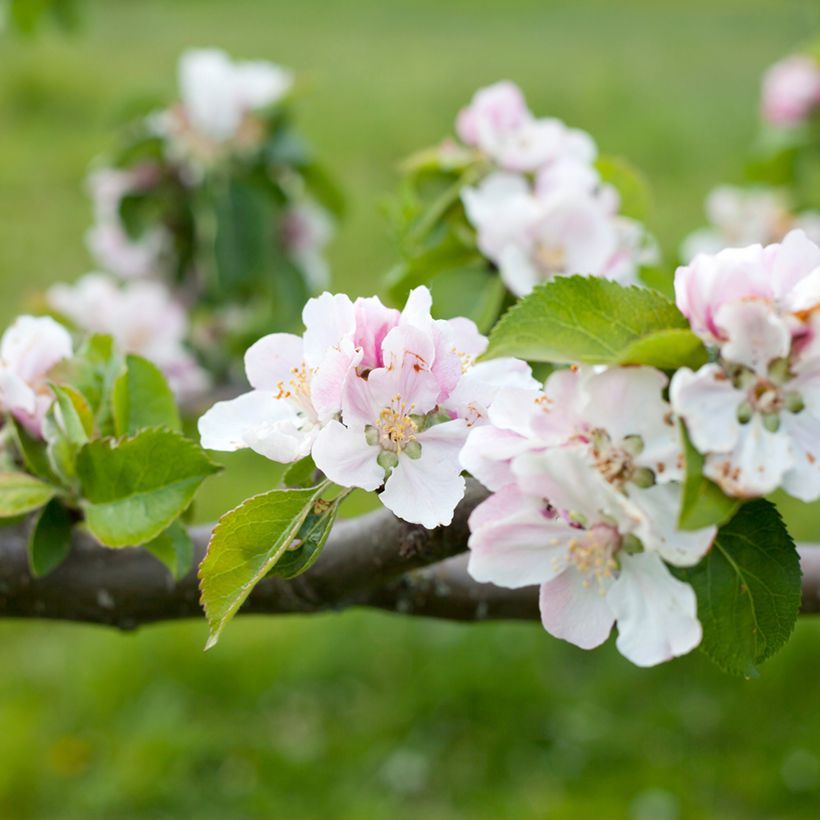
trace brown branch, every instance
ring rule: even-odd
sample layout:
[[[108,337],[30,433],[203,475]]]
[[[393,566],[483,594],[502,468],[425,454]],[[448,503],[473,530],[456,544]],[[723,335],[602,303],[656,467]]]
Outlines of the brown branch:
[[[537,589],[508,590],[473,581],[466,572],[467,527],[468,514],[486,493],[472,482],[450,526],[429,531],[400,521],[384,510],[336,524],[321,559],[305,574],[293,580],[267,579],[258,585],[241,612],[262,614],[307,613],[364,606],[410,615],[469,621],[492,619],[538,619]],[[137,549],[110,550],[100,547],[87,535],[77,534],[70,557],[46,578],[34,579],[28,569],[25,525],[17,525],[0,530],[0,617],[41,618],[100,623],[128,630],[153,622],[201,616],[195,572],[175,583],[162,565],[146,551]],[[820,612],[820,548],[802,544],[803,586],[803,612]],[[203,558],[211,528],[203,527],[193,529],[197,563]]]

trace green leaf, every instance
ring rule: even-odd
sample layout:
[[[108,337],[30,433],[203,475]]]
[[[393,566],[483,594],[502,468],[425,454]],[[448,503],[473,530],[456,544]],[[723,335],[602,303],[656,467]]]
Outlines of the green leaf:
[[[314,461],[311,455],[305,457],[289,465],[285,471],[282,478],[282,483],[289,488],[304,488],[316,486],[316,480],[317,469]]]
[[[92,441],[79,452],[77,468],[83,498],[81,502],[88,529],[103,545],[111,547],[138,546],[156,538],[186,509],[204,479],[220,470],[219,466],[210,461],[198,445],[175,432],[163,429],[148,429],[130,438],[118,440],[108,439]]]
[[[52,499],[38,514],[33,524],[28,543],[29,566],[34,577],[42,577],[55,569],[67,556],[71,549],[73,520],[70,512],[56,499]]]
[[[126,358],[126,368],[115,381],[113,388],[113,416],[116,435],[134,434],[141,429],[157,426],[180,430],[180,420],[174,396],[162,372],[151,362],[139,356],[129,354]]]
[[[19,421],[11,417],[8,423],[13,425],[16,445],[27,471],[40,478],[50,483],[56,483],[58,479],[50,464],[47,452],[47,442],[34,438]]]
[[[57,488],[25,473],[13,472],[0,472],[0,518],[10,518],[26,514],[43,506],[51,500],[58,492]]]
[[[94,419],[92,410],[86,398],[77,390],[69,385],[52,385],[60,415],[60,426],[71,443],[77,445],[81,445],[87,442],[94,432]]]
[[[603,181],[616,189],[620,198],[620,205],[619,212],[623,215],[642,222],[646,221],[650,214],[652,197],[650,187],[644,175],[631,164],[622,158],[609,156],[602,156],[597,159],[595,165]]]
[[[676,328],[656,332],[641,338],[630,344],[619,355],[617,364],[648,365],[664,370],[676,370],[682,367],[687,367],[696,370],[708,362],[708,353],[702,341],[689,329]]]
[[[209,623],[210,633],[206,649],[216,645],[222,631],[260,580],[264,578],[282,557],[323,492],[327,489],[328,481],[316,487],[303,489],[273,490],[250,498],[234,509],[222,516],[212,534],[206,556],[199,569],[201,599]]]
[[[186,576],[192,567],[194,558],[194,546],[186,528],[178,521],[174,521],[168,528],[153,540],[145,544],[144,548],[150,552],[168,568],[174,579],[178,580]]]
[[[731,519],[737,511],[741,502],[725,495],[719,486],[703,475],[704,457],[696,450],[689,437],[685,425],[681,422],[680,428],[684,449],[686,474],[683,484],[681,509],[678,522],[678,528],[687,531],[697,530],[713,525],[722,525]]]
[[[268,574],[289,580],[308,570],[317,560],[326,542],[337,516],[339,508],[347,493],[344,493],[331,501],[317,500],[313,503],[309,512],[292,543],[275,564]]]
[[[756,667],[783,646],[791,634],[799,612],[801,596],[801,573],[798,552],[775,507],[768,501],[758,500],[743,505],[732,520],[719,530],[715,543],[703,561],[695,567],[676,571],[678,575],[693,586],[698,600],[698,615],[703,627],[702,651],[725,672],[749,677],[757,675]]]
[[[55,401],[44,417],[43,426],[43,435],[47,445],[47,455],[50,467],[64,485],[72,487],[76,478],[76,461],[80,448],[87,443],[94,426],[94,422],[90,407],[84,396],[72,387],[53,385],[52,389],[55,395]]]
[[[637,287],[626,287],[599,277],[570,276],[556,278],[540,286],[508,311],[492,331],[487,358],[513,356],[529,360],[562,363],[615,364],[637,343],[663,331],[689,328],[686,319],[672,302],[656,291]],[[652,342],[645,342],[651,352]]]

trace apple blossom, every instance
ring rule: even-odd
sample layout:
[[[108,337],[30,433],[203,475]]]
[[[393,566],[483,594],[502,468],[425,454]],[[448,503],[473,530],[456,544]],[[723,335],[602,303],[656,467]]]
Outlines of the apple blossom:
[[[476,580],[514,588],[540,584],[539,602],[543,627],[552,634],[588,650],[604,642],[617,622],[619,651],[636,665],[651,666],[688,652],[700,643],[701,628],[696,615],[696,598],[690,586],[674,578],[656,552],[641,551],[637,536],[640,520],[623,495],[596,470],[591,470],[582,447],[576,445],[518,456],[513,468],[518,482],[507,486],[482,503],[471,515],[469,572]]]
[[[25,315],[17,318],[0,339],[0,407],[15,416],[33,435],[40,436],[43,419],[53,401],[53,395],[48,386],[47,377],[49,372],[56,364],[72,355],[72,338],[65,328],[50,317],[36,317]]]
[[[104,274],[90,273],[72,285],[60,284],[51,287],[47,293],[47,300],[54,310],[85,331],[110,334],[124,352],[141,355],[156,364],[164,373],[175,393],[181,398],[191,398],[201,394],[208,387],[208,376],[184,345],[188,330],[188,320],[184,310],[160,282],[140,280],[120,285]]]
[[[785,192],[776,189],[760,188],[744,188],[722,185],[710,192],[706,201],[706,214],[711,226],[694,232],[685,239],[681,247],[681,257],[686,263],[690,262],[700,253],[713,254],[725,248],[779,242],[793,229],[802,229],[813,242],[820,242],[820,212],[812,211],[795,212],[791,209]]]
[[[325,247],[333,236],[333,222],[326,210],[310,200],[304,200],[291,207],[285,215],[283,227],[284,246],[294,263],[303,273],[311,290],[317,292],[328,286],[330,276],[328,264],[323,254]]]
[[[769,68],[764,77],[762,87],[761,112],[764,119],[773,125],[780,126],[790,126],[803,122],[820,107],[820,63],[811,56],[798,54],[787,57]]]
[[[290,90],[293,81],[290,72],[276,65],[262,61],[233,62],[225,52],[217,49],[193,49],[182,55],[179,65],[179,81],[182,110],[185,122],[200,138],[217,143],[223,143],[238,137],[247,114],[276,103]]]
[[[143,277],[155,273],[158,263],[168,249],[169,237],[164,228],[158,225],[149,228],[137,239],[131,238],[121,220],[119,209],[123,198],[130,193],[138,191],[149,182],[154,170],[149,166],[132,170],[104,168],[94,171],[88,178],[88,188],[92,198],[95,222],[86,235],[86,242],[90,252],[102,268],[124,278]]]

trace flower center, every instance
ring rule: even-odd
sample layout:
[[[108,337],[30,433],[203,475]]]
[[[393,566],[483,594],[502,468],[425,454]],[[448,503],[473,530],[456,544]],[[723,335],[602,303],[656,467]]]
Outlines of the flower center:
[[[630,435],[618,444],[613,443],[609,434],[605,430],[597,429],[590,434],[591,454],[600,473],[608,482],[621,488],[628,482],[632,482],[641,487],[651,486],[656,478],[649,468],[637,466],[634,459],[643,449],[643,441],[640,436]]]
[[[315,416],[310,393],[310,382],[312,374],[303,361],[298,367],[291,368],[290,372],[292,376],[290,379],[277,382],[277,393],[274,399],[281,400],[288,400],[297,405],[298,409],[306,415],[311,417]]]
[[[390,404],[381,410],[375,428],[378,434],[377,442],[382,449],[399,454],[411,444],[416,441],[416,435],[419,427],[411,415],[415,405],[406,405],[398,394],[393,397]]]
[[[566,264],[566,253],[563,247],[543,242],[539,242],[535,247],[534,256],[536,264],[543,273],[550,275],[557,274],[565,272]]]
[[[567,563],[573,566],[585,576],[583,583],[586,588],[590,587],[593,583],[597,585],[599,592],[604,593],[608,582],[614,578],[618,568],[618,564],[615,556],[620,546],[620,537],[616,531],[605,525],[597,525],[588,530],[580,533],[578,537],[570,540],[567,553]]]

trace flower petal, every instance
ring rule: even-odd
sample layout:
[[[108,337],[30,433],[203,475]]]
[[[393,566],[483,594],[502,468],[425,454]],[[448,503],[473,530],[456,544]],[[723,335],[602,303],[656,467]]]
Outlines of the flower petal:
[[[358,487],[371,491],[378,489],[384,481],[384,469],[377,464],[378,448],[367,444],[363,430],[359,429],[350,429],[333,419],[319,433],[313,445],[312,454],[317,467],[332,481],[343,487]]]
[[[304,358],[309,367],[318,367],[323,361],[327,352],[332,349],[340,347],[344,339],[352,342],[356,329],[356,322],[354,306],[348,295],[324,293],[307,301],[302,313],[302,318],[305,326],[304,341]]]
[[[287,383],[294,375],[293,370],[300,368],[303,362],[303,343],[301,338],[293,334],[283,333],[275,333],[264,336],[257,341],[246,351],[244,359],[246,375],[251,386],[257,390],[277,391],[281,381]]]
[[[701,642],[702,630],[697,617],[697,605],[695,593],[689,585],[673,577],[657,554],[643,553],[636,555],[621,554],[621,575],[609,589],[607,600],[617,621],[618,628],[617,649],[628,659],[638,666],[652,666],[689,652]]]
[[[728,303],[716,312],[715,322],[728,340],[722,345],[721,352],[723,358],[729,361],[746,365],[763,376],[767,373],[769,363],[776,359],[788,355],[791,343],[791,334],[784,320],[779,318],[771,304],[756,299]]]

